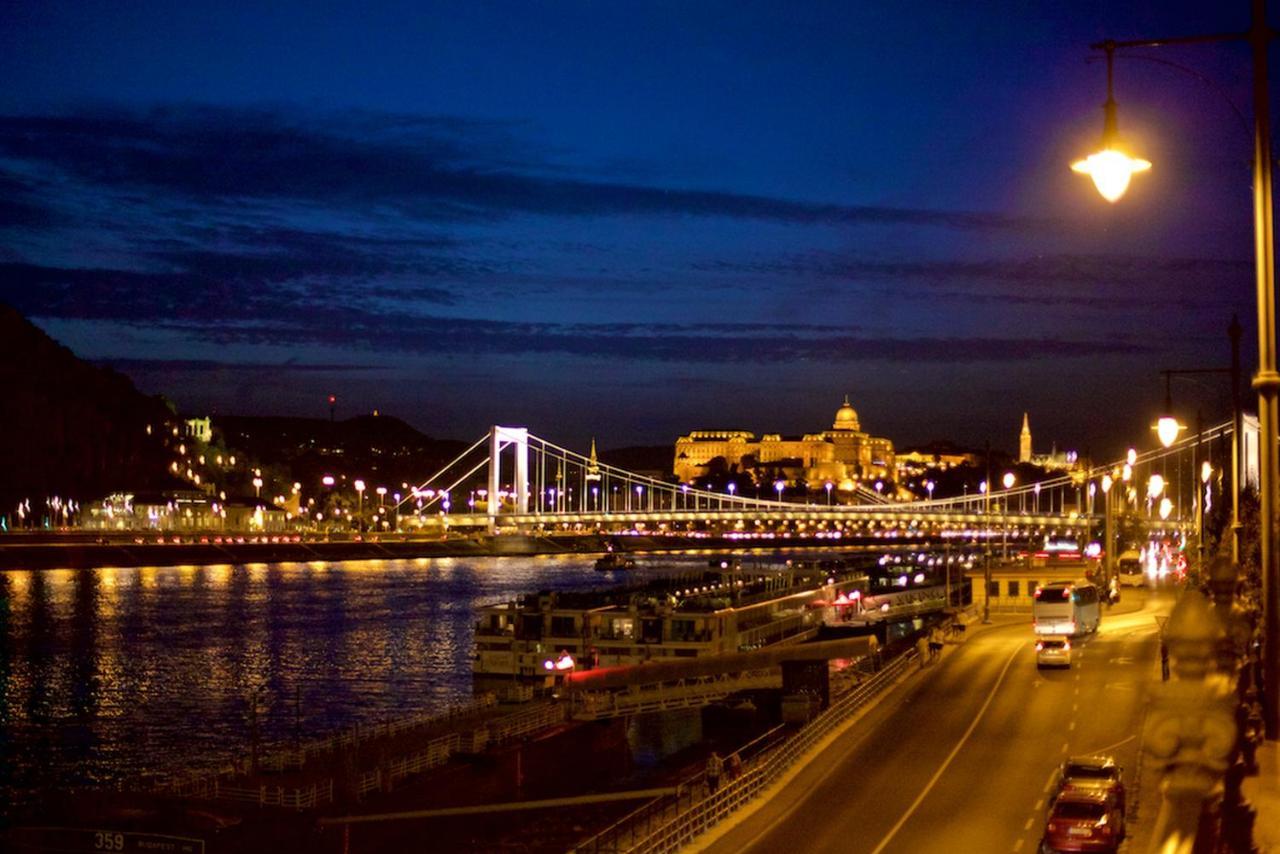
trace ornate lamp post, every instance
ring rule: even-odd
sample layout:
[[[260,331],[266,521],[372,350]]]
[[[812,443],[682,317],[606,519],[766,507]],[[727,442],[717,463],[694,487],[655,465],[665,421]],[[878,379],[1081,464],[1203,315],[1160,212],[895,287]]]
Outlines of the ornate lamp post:
[[[1264,710],[1266,737],[1270,740],[1280,739],[1280,565],[1276,548],[1280,533],[1277,528],[1276,487],[1280,481],[1277,396],[1280,391],[1280,373],[1277,369],[1276,337],[1273,169],[1268,82],[1268,47],[1275,35],[1266,20],[1266,0],[1251,0],[1251,28],[1246,32],[1210,34],[1173,38],[1100,42],[1091,47],[1106,52],[1108,69],[1108,98],[1104,106],[1103,150],[1073,165],[1075,171],[1090,175],[1106,200],[1115,203],[1127,189],[1131,175],[1150,168],[1146,161],[1129,157],[1119,144],[1116,129],[1116,105],[1111,93],[1112,61],[1114,50],[1161,45],[1247,41],[1251,47],[1253,70],[1254,149],[1253,158],[1253,197],[1255,244],[1255,276],[1258,322],[1259,364],[1253,382],[1259,397],[1260,531],[1263,598],[1263,630]]]

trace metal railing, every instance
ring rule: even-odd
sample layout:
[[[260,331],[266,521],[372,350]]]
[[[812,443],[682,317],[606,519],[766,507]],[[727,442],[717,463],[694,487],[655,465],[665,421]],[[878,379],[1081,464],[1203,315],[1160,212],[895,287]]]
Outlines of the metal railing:
[[[221,800],[265,806],[275,806],[298,810],[313,808],[322,804],[334,802],[334,782],[332,778],[303,787],[270,786],[263,784],[256,787],[233,785],[215,778],[192,782],[169,793],[194,799],[207,800]]]
[[[258,772],[275,773],[302,769],[309,761],[345,750],[356,749],[363,743],[382,738],[388,738],[418,729],[437,726],[496,707],[496,697],[491,693],[486,693],[469,702],[454,706],[441,713],[418,715],[376,725],[352,727],[326,739],[312,741],[295,748],[284,748],[273,750],[260,756],[258,763]],[[207,798],[214,789],[237,789],[229,780],[251,774],[253,770],[251,757],[244,757],[221,767],[190,772],[172,777],[154,786],[152,790],[159,793],[194,798]],[[238,787],[255,792],[254,787]],[[280,787],[267,787],[273,791]]]
[[[645,854],[675,851],[723,820],[777,780],[816,744],[845,722],[856,712],[895,682],[918,657],[914,650],[908,650],[838,700],[789,738],[770,746],[745,762],[740,775],[715,791],[699,797],[705,778],[700,774],[684,785],[680,794],[656,800],[640,808],[611,827],[571,849],[570,854],[595,854],[599,852]],[[765,735],[781,732],[781,726]]]
[[[444,764],[460,749],[461,737],[456,733],[433,740],[424,749],[382,764],[372,770],[360,774],[353,788],[359,798],[372,791],[390,790],[393,784],[401,779]]]
[[[493,744],[500,744],[536,731],[563,723],[567,718],[568,706],[563,704],[551,704],[547,703],[494,720],[488,726],[488,743]]]

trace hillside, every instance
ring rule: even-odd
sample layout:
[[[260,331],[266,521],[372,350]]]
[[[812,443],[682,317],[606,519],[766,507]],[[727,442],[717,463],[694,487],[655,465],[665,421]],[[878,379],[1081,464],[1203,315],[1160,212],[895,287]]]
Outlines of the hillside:
[[[243,452],[262,463],[286,467],[292,478],[301,481],[316,480],[323,474],[345,474],[368,479],[393,487],[401,482],[420,483],[467,447],[465,443],[428,437],[400,419],[386,415],[363,415],[340,421],[309,418],[263,416],[220,416],[212,419],[214,432],[227,446]]]
[[[169,483],[161,437],[164,427],[176,418],[161,398],[142,395],[125,375],[81,360],[7,305],[0,304],[0,450],[0,512],[8,515],[18,500],[31,498],[33,511],[49,496],[71,497],[84,502],[114,490],[157,488]]]

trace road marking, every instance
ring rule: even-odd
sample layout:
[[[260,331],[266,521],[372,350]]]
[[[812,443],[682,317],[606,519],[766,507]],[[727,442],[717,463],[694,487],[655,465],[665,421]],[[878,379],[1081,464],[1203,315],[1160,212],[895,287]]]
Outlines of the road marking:
[[[1069,731],[1074,731],[1074,730],[1076,726],[1076,722],[1074,720],[1069,723],[1069,728],[1068,726]]]
[[[1035,803],[1032,810],[1038,811],[1041,809],[1044,803],[1044,798],[1039,798]]]
[[[1077,712],[1079,707],[1077,703],[1073,703],[1072,710],[1073,712]],[[1077,688],[1077,692],[1078,694],[1078,690]]]
[[[1013,851],[1018,852],[1021,848],[1023,844],[1024,840],[1020,839],[1015,842],[1013,847]]]
[[[1067,752],[1069,746],[1067,742],[1064,742],[1062,746],[1062,752]]]
[[[1137,738],[1137,735],[1130,735],[1130,736],[1107,746],[1088,751],[1090,753],[1107,753]]]
[[[870,854],[880,854],[915,812],[975,730],[997,693],[1014,659],[1022,650],[1022,646],[1013,649],[983,705],[978,711],[964,734],[907,810],[873,850]]]

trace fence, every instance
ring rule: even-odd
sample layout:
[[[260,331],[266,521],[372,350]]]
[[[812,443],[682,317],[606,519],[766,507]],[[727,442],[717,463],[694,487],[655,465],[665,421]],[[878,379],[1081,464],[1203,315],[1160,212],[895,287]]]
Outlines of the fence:
[[[635,854],[658,854],[675,851],[730,815],[783,775],[799,758],[895,681],[918,658],[913,649],[891,660],[881,671],[859,685],[798,731],[794,736],[764,750],[745,762],[742,775],[700,800],[697,795],[702,783],[701,775],[690,782],[679,795],[652,802],[601,833],[574,848],[570,854],[631,852]]]
[[[417,729],[435,726],[454,720],[476,714],[496,706],[497,701],[494,693],[486,693],[469,702],[451,707],[443,713],[413,716],[394,721],[366,726],[357,726],[343,731],[327,739],[310,742],[295,749],[276,750],[259,758],[259,770],[269,772],[280,772],[303,767],[309,760],[345,749],[357,747],[360,743],[382,738],[387,738]]]
[[[486,693],[467,703],[455,706],[442,713],[413,716],[396,721],[368,726],[355,726],[326,739],[313,741],[296,748],[276,750],[260,756],[258,767],[261,772],[276,773],[303,768],[309,761],[347,749],[357,749],[360,744],[376,739],[390,737],[421,728],[436,726],[496,707],[496,697],[491,693]],[[259,792],[259,788],[234,786],[227,780],[252,773],[252,759],[246,757],[216,769],[192,772],[171,778],[153,787],[154,792],[197,799],[228,796],[210,794],[215,791]],[[405,758],[405,762],[426,761],[425,757],[445,737],[429,743],[428,748]],[[258,796],[250,797],[237,794],[230,799],[258,803]],[[284,791],[307,792],[311,789],[290,789],[268,786],[269,792]],[[298,796],[289,801],[292,805],[304,797]],[[332,800],[330,779],[328,800]],[[456,744],[450,752],[457,752]]]
[[[529,709],[491,721],[488,726],[488,743],[499,744],[525,735],[535,731],[562,723],[566,720],[568,709],[567,704],[542,704]]]
[[[396,781],[417,773],[445,764],[454,753],[458,752],[462,738],[456,733],[433,740],[424,749],[385,763],[372,770],[360,774],[354,787],[357,795],[361,797],[372,791],[381,790],[389,790]]]
[[[268,786],[264,784],[256,787],[236,786],[212,777],[197,781],[190,781],[179,790],[170,790],[171,794],[202,800],[222,800],[266,806],[276,806],[298,810],[307,809],[334,801],[334,783],[332,778],[303,787]]]

